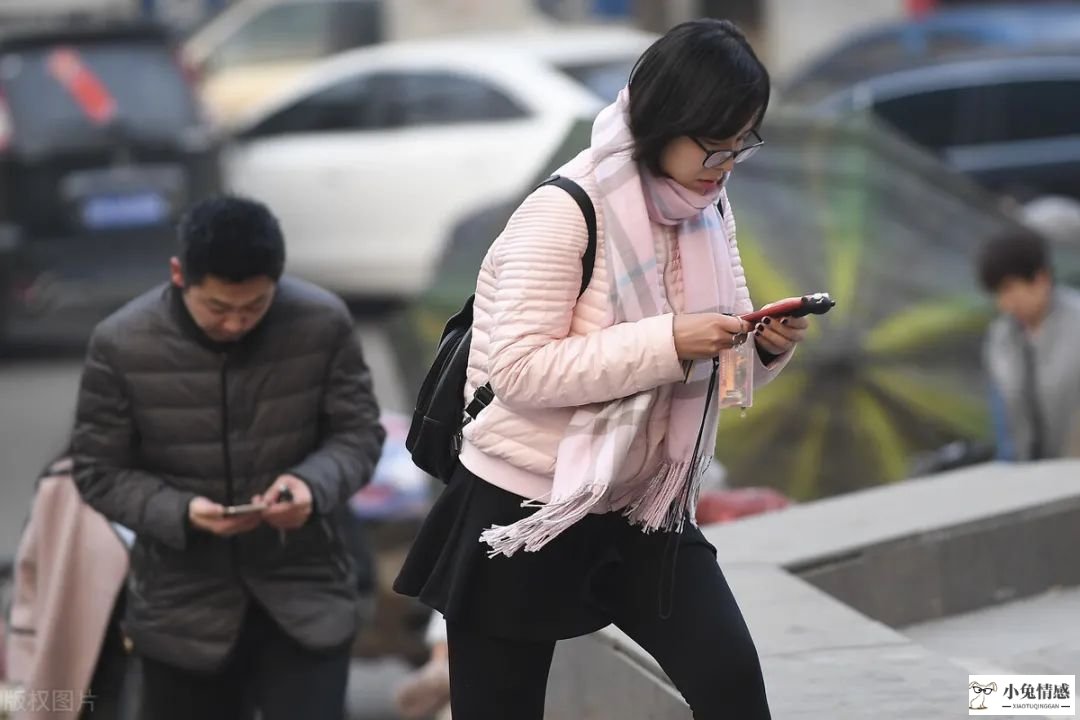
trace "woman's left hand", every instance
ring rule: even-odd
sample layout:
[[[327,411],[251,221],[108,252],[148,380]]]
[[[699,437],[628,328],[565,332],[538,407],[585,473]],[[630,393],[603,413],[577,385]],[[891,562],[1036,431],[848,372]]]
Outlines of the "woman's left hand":
[[[787,317],[785,318],[766,318],[757,324],[754,330],[755,342],[758,347],[773,355],[781,355],[788,352],[804,339],[810,321],[805,317]]]

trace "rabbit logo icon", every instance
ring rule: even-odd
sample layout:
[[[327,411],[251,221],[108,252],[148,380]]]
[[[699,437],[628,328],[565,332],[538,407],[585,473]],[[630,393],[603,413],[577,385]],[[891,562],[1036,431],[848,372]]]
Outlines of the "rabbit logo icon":
[[[991,683],[987,685],[982,685],[976,682],[971,682],[969,688],[972,696],[969,705],[969,710],[984,710],[988,709],[985,703],[986,698],[992,693],[997,691],[998,688],[996,683]]]

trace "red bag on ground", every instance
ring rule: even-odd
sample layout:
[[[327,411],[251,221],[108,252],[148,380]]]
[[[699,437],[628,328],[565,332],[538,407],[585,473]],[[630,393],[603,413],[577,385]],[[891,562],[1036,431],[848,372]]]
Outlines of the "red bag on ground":
[[[697,506],[696,519],[700,526],[730,521],[739,518],[784,508],[790,505],[791,501],[777,490],[767,487],[751,487],[723,490],[706,491],[702,493]]]

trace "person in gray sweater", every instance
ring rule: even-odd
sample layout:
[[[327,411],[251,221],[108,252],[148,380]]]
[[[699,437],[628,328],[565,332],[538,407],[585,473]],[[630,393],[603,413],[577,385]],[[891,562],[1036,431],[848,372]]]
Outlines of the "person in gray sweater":
[[[1080,292],[1055,282],[1050,254],[1045,239],[1032,231],[1013,230],[990,239],[977,259],[980,283],[993,296],[1000,314],[991,325],[984,345],[984,362],[993,387],[999,459],[1023,461],[1080,456]]]

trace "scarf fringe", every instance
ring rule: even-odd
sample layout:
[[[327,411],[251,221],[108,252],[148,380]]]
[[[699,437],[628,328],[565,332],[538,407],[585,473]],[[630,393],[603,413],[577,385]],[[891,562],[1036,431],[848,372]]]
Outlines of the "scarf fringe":
[[[502,554],[508,557],[523,549],[527,552],[536,552],[566,529],[586,516],[605,494],[606,488],[599,484],[591,484],[580,489],[566,499],[545,505],[528,517],[506,526],[493,526],[481,534],[480,540],[492,547],[487,556],[492,557]],[[536,506],[534,501],[524,501],[522,507]]]
[[[711,463],[711,455],[682,463],[666,465],[655,474],[636,501],[625,509],[624,514],[633,525],[640,526],[646,533],[658,530],[681,532],[688,516],[693,524],[703,476]]]

